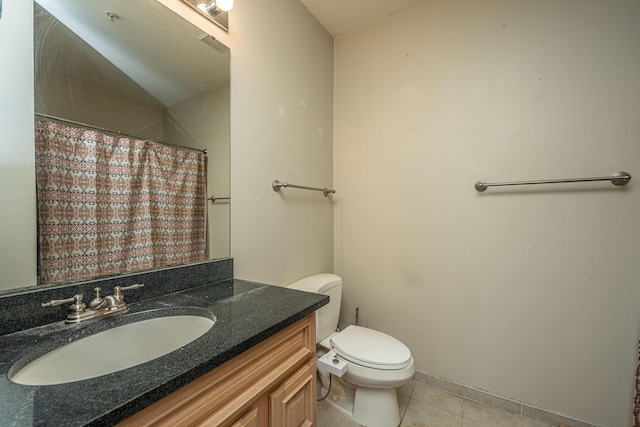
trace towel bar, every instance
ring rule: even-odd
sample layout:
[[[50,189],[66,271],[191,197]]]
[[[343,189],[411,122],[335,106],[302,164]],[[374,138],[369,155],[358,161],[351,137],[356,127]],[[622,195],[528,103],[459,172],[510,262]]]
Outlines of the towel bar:
[[[538,180],[532,181],[499,182],[495,183],[488,183],[484,181],[477,181],[475,184],[475,189],[479,192],[484,192],[488,187],[495,186],[504,186],[523,185],[538,184],[561,183],[583,182],[598,181],[611,181],[611,183],[617,186],[621,186],[625,185],[630,181],[631,177],[629,174],[623,171],[615,171],[611,176],[607,177],[574,178],[564,179]]]
[[[321,191],[326,198],[331,194],[336,192],[336,189],[321,188],[305,186],[290,184],[286,182],[281,182],[277,179],[272,182],[272,186],[273,190],[277,192],[283,187],[289,187],[301,189],[317,191]]]

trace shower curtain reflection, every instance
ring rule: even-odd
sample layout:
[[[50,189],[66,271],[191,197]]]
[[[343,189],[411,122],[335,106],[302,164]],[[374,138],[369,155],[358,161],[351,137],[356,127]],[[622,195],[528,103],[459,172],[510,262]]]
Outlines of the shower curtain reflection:
[[[206,155],[199,152],[187,151],[154,143],[149,141],[107,134],[99,131],[70,126],[48,120],[37,120],[36,125],[36,172],[38,207],[39,245],[39,283],[58,283],[165,266],[205,260],[205,217]]]

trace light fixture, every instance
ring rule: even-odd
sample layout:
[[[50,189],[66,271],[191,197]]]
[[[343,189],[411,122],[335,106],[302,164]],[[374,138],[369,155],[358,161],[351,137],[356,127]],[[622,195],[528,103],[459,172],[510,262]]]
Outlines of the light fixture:
[[[205,17],[227,30],[228,30],[228,12],[234,7],[234,0],[182,0]]]
[[[234,2],[233,0],[209,0],[211,1],[203,0],[182,0],[185,2],[196,8],[203,13],[211,16],[215,16],[222,12],[228,12],[233,8]]]
[[[233,8],[234,4],[234,0],[218,0],[210,2],[213,3],[215,7],[223,11],[228,12]]]

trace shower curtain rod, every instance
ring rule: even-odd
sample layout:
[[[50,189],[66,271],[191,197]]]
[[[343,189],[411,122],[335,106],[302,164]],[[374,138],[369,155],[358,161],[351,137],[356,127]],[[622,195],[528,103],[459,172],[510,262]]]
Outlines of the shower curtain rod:
[[[75,125],[94,130],[102,131],[103,132],[136,139],[147,141],[166,146],[179,148],[185,150],[200,152],[207,154],[207,149],[199,149],[181,145],[158,141],[138,135],[128,134],[104,128],[99,127],[76,121],[40,113],[35,113],[36,116],[69,124]]]

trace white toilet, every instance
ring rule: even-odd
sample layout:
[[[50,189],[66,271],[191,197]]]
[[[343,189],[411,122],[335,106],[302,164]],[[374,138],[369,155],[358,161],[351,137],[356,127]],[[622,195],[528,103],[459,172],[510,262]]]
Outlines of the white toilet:
[[[331,392],[327,399],[328,403],[340,413],[355,422],[370,427],[396,427],[400,422],[400,417],[396,389],[412,379],[415,371],[413,358],[409,349],[398,340],[384,333],[363,327],[351,325],[340,332],[336,332],[338,324],[342,292],[342,279],[335,274],[321,273],[303,278],[289,285],[289,288],[328,295],[330,299],[329,303],[316,312],[316,337],[318,357],[333,349],[337,357],[347,363],[347,372],[340,378],[333,376],[331,380]],[[320,393],[324,394],[329,386],[329,373],[318,371],[323,387]]]

